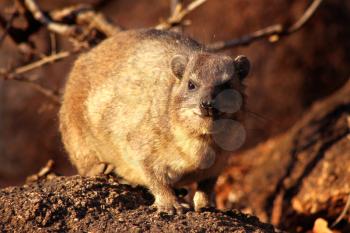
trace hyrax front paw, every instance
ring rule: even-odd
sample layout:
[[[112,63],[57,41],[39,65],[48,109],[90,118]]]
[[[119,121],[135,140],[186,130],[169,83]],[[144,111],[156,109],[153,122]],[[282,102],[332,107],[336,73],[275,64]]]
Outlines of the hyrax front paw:
[[[181,203],[176,200],[169,200],[165,201],[156,201],[155,204],[154,204],[157,209],[157,212],[160,213],[165,213],[171,215],[178,214],[182,214],[186,212],[189,208],[189,205],[185,204],[186,203]]]
[[[99,163],[97,164],[96,164],[88,171],[86,175],[89,176],[96,176],[103,175],[103,174],[107,175],[114,171],[115,167],[113,165],[106,163]]]
[[[199,211],[204,208],[207,208],[215,205],[211,204],[210,197],[205,192],[201,191],[196,191],[194,197],[193,196],[194,207],[195,211]]]

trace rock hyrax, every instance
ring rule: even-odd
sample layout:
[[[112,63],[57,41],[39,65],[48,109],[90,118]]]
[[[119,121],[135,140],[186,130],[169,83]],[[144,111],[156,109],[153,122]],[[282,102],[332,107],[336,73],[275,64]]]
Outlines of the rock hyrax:
[[[204,46],[189,38],[173,32],[154,30],[133,30],[119,33],[105,41],[77,59],[67,81],[63,102],[60,112],[60,127],[64,144],[72,162],[81,175],[96,175],[114,172],[132,184],[144,185],[154,194],[157,211],[171,213],[183,211],[183,207],[173,192],[173,188],[197,181],[197,190],[194,196],[194,206],[196,210],[210,205],[212,193],[218,175],[226,164],[230,150],[225,147],[225,143],[234,143],[238,136],[232,135],[237,127],[230,127],[229,122],[239,122],[242,111],[239,107],[244,100],[242,80],[249,72],[249,61],[243,55],[233,59],[227,56],[210,53]],[[225,91],[233,93],[216,98]],[[216,122],[225,122],[220,127],[215,127]],[[218,140],[214,140],[216,135],[220,136]]]

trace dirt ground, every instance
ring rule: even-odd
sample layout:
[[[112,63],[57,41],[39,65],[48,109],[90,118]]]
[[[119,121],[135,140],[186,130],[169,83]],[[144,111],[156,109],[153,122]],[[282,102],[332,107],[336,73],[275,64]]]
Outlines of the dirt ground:
[[[213,209],[200,212],[189,211],[185,214],[172,216],[166,215],[159,215],[152,206],[153,196],[146,189],[118,183],[116,179],[111,177],[83,178],[79,176],[63,177],[53,177],[19,187],[11,187],[0,190],[0,232],[7,232],[92,232],[236,232],[245,233],[276,232],[272,225],[261,223],[256,217],[243,214],[237,211],[228,211],[224,212]]]

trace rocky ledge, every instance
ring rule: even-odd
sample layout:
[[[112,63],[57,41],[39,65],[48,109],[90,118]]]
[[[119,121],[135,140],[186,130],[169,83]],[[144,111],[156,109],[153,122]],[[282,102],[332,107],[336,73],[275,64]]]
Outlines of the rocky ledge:
[[[11,187],[0,190],[0,232],[49,232],[53,231],[66,232],[238,232],[242,233],[249,232],[276,232],[273,226],[260,222],[258,218],[235,211],[220,211],[215,209],[199,212],[190,211],[182,215],[159,215],[152,206],[153,196],[145,189],[141,187],[134,187],[119,183],[114,177],[106,177],[86,178],[78,176],[65,177],[61,176],[51,176],[19,187]]]

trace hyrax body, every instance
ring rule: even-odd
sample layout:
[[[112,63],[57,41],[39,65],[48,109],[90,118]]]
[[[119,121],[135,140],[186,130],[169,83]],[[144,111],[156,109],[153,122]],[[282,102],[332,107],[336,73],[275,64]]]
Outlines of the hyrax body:
[[[249,70],[249,61],[241,55],[234,60],[229,57],[208,52],[199,44],[191,39],[175,33],[155,30],[136,30],[118,33],[114,37],[107,39],[89,52],[80,56],[75,63],[66,85],[63,103],[60,112],[60,127],[64,144],[72,162],[77,168],[80,175],[95,175],[114,172],[132,184],[139,184],[148,187],[155,197],[155,204],[159,211],[171,213],[177,210],[181,212],[183,208],[173,192],[173,188],[193,182],[199,182],[194,198],[195,209],[208,206],[215,183],[218,175],[227,162],[228,153],[213,141],[213,129],[214,121],[223,118],[238,119],[239,111],[233,114],[218,111],[213,105],[216,96],[221,90],[232,89],[239,93],[243,92],[241,81]],[[230,131],[223,135],[230,138]],[[236,102],[239,100],[231,99],[225,101]]]

